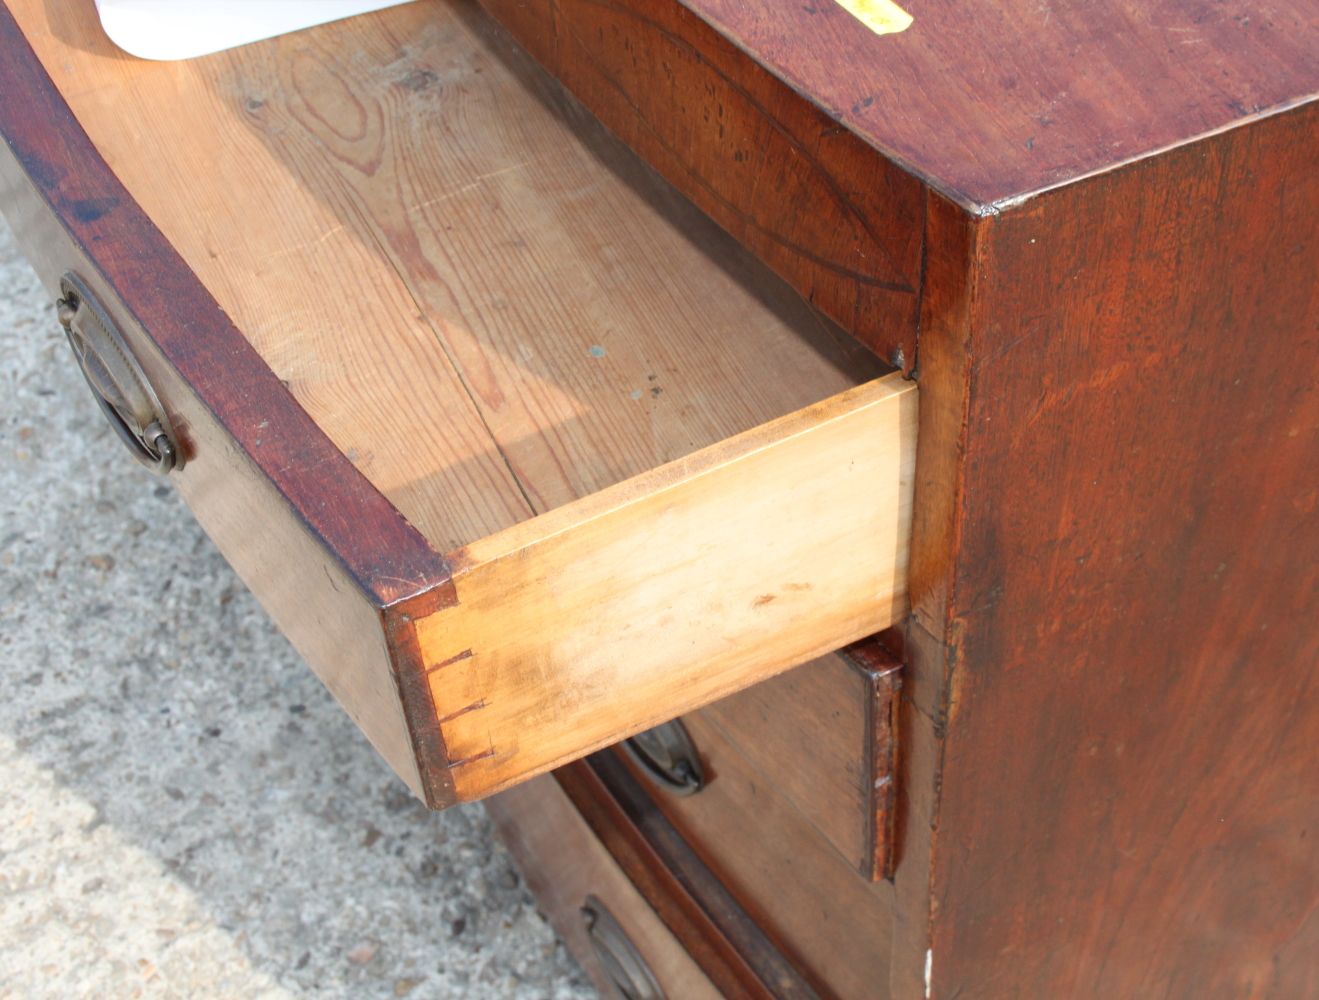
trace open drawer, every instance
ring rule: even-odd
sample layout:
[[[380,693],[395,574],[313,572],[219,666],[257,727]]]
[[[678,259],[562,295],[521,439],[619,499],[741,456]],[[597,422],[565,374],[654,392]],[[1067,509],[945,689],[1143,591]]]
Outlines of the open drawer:
[[[214,540],[302,654],[397,771],[432,806],[481,797],[878,630],[903,617],[915,443],[916,389],[830,324],[604,130],[472,3],[412,4],[185,63],[147,63],[124,56],[101,34],[91,2],[10,1],[0,24],[0,204],[52,294],[70,300],[73,325],[115,326],[150,386],[177,454],[171,478]]]

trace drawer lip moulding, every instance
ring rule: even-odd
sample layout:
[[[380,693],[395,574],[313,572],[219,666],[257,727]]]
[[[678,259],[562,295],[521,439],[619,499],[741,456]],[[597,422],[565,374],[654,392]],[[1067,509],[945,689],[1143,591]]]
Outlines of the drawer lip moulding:
[[[39,3],[13,0],[0,8],[0,205],[53,298],[63,275],[76,274],[118,329],[166,412],[181,454],[170,479],[236,571],[392,767],[432,808],[482,798],[904,619],[917,418],[917,387],[869,357],[718,232],[643,167],[595,164],[617,147],[476,8],[460,4],[391,11],[171,68],[115,60],[66,41],[90,25],[51,27]],[[408,343],[451,382],[434,383],[404,354],[377,372],[335,369],[325,378],[364,396],[342,405],[287,357],[294,348],[321,350],[346,327],[317,328],[309,317],[281,342],[250,316],[317,306],[318,287],[282,289],[277,276],[244,299],[224,266],[251,248],[216,234],[242,220],[184,211],[209,174],[179,182],[177,191],[146,186],[135,153],[162,112],[138,109],[165,72],[181,94],[187,73],[208,74],[216,115],[299,113],[302,80],[330,67],[360,99],[368,72],[348,59],[346,37],[368,50],[405,30],[421,31],[416,66],[367,103],[363,129],[401,136],[435,118],[423,90],[448,86],[440,55],[507,81],[510,121],[481,126],[518,155],[518,128],[550,129],[566,177],[590,180],[636,217],[636,230],[707,298],[688,304],[677,291],[635,309],[662,313],[661,326],[686,321],[717,372],[666,376],[687,385],[626,395],[542,379],[544,407],[576,405],[574,426],[598,429],[609,406],[652,406],[617,462],[587,453],[579,470],[560,461],[567,487],[543,486],[555,462],[528,456],[496,355],[487,386],[465,332],[427,310],[437,282],[421,272],[450,244],[436,243],[408,258],[390,220],[367,220],[377,241],[344,244],[400,288],[397,329],[439,330]],[[317,109],[304,130],[263,120],[226,139],[235,158],[247,148],[264,157],[262,185],[287,185],[279,210],[329,211],[297,186],[327,164],[346,172],[316,197],[352,194],[336,211],[370,213],[387,167],[354,159],[343,128],[315,135]],[[354,408],[382,451],[391,418],[421,426],[422,416],[376,413],[371,378],[419,388],[418,404],[458,414],[453,425],[436,422],[429,437],[465,459],[407,478],[400,460],[354,446]],[[532,286],[562,279],[494,261],[473,264],[466,277]],[[723,296],[744,296],[748,325],[701,333]],[[565,260],[609,261],[624,237],[597,253],[589,233],[567,230]],[[96,110],[107,89],[79,74],[123,73],[113,127]],[[517,188],[476,206],[489,213],[538,202]],[[268,71],[261,97],[222,91],[228,66],[240,84]],[[605,347],[560,368],[595,379]],[[607,341],[619,367],[646,335]],[[234,191],[234,213],[252,215],[261,193]],[[547,439],[569,436],[557,415],[535,430]],[[460,475],[491,485],[464,495],[449,485]],[[401,442],[415,467],[432,445]],[[740,380],[728,373],[760,356],[770,359]],[[823,340],[797,343],[793,331],[812,324]],[[342,238],[342,223],[324,226],[325,245]],[[178,98],[204,133],[209,117]],[[279,105],[271,92],[286,78],[291,98]],[[443,241],[445,226],[431,223],[423,238]],[[594,279],[616,298],[606,267]],[[294,156],[322,150],[312,169]],[[597,210],[574,201],[566,217]],[[303,368],[331,370],[319,354]],[[284,260],[315,252],[299,245]]]

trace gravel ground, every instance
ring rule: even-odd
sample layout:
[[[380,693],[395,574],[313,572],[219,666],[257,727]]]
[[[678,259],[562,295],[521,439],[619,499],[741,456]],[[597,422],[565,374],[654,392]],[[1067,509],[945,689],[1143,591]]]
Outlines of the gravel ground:
[[[0,998],[355,998],[585,1000],[598,996],[543,920],[479,805],[429,814],[388,770],[238,581],[168,485],[135,466],[96,410],[69,355],[48,297],[0,222],[0,728]]]

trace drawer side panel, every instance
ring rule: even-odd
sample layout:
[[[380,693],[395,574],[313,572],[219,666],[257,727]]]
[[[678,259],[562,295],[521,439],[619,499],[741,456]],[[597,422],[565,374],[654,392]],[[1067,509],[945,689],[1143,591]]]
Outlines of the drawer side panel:
[[[647,728],[885,627],[906,614],[905,582],[915,444],[916,389],[896,373],[510,530],[452,555],[459,604],[418,621],[418,638],[459,799],[472,799]]]

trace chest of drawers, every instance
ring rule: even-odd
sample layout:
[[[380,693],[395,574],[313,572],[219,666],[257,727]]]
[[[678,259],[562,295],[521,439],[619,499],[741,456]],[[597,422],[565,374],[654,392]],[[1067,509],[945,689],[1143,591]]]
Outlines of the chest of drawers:
[[[1141,8],[914,7],[905,33],[877,35],[843,5],[589,0],[413,4],[185,63],[145,64],[112,49],[88,5],[9,0],[0,22],[0,203],[61,309],[94,387],[140,457],[164,469],[234,566],[386,759],[432,807],[484,797],[565,936],[600,978],[636,995],[876,998],[1301,997],[1319,985],[1319,768],[1319,589],[1319,116],[1319,25],[1296,1],[1259,13],[1170,0]],[[681,797],[613,743],[680,716],[701,789]]]

